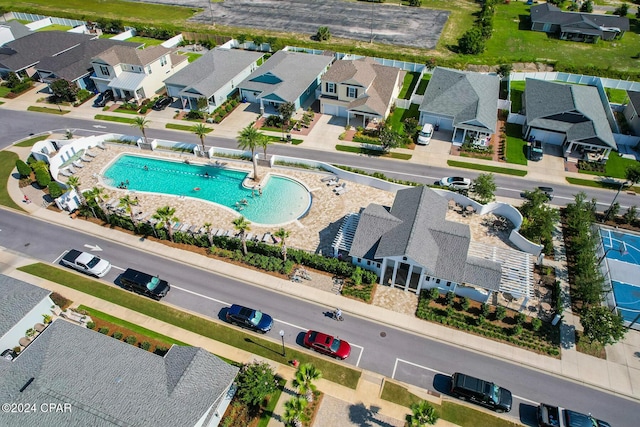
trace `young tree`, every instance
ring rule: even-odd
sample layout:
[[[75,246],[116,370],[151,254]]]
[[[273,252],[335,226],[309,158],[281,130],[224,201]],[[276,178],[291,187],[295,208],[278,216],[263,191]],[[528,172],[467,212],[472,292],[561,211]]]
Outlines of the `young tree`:
[[[380,127],[379,138],[382,147],[385,152],[389,152],[390,149],[398,147],[401,143],[401,137],[399,133],[390,128],[385,125]]]
[[[611,312],[607,307],[599,305],[588,307],[581,317],[581,323],[584,328],[584,336],[591,342],[597,341],[604,346],[610,345],[619,341],[624,337],[626,330],[622,316]]]
[[[168,233],[169,240],[173,242],[173,234],[172,223],[180,220],[175,216],[176,209],[169,206],[165,206],[158,209],[151,217],[159,221],[156,225],[156,228],[161,228],[163,227],[167,229]]]
[[[542,244],[546,253],[550,253],[553,249],[552,234],[556,223],[559,219],[559,213],[557,209],[553,208],[548,205],[548,196],[538,188],[534,191],[526,191],[524,195],[526,201],[518,208],[523,216],[523,221],[520,232],[525,237],[532,241]]]
[[[322,26],[318,28],[316,35],[316,39],[319,41],[327,41],[329,40],[331,36],[329,28],[325,26]]]
[[[78,176],[72,175],[74,176],[69,177],[67,181],[67,186],[74,189],[77,193],[81,203],[86,205],[86,199],[85,201],[83,193],[78,189],[81,184],[80,180]]]
[[[622,3],[619,7],[614,10],[613,14],[622,17],[626,17],[628,13],[629,7],[630,6],[626,3]]]
[[[260,137],[257,142],[257,146],[262,148],[263,150],[264,159],[268,158],[267,157],[267,149],[268,147],[272,142],[270,138],[267,135],[261,134]]]
[[[435,408],[428,402],[423,400],[410,406],[412,413],[409,417],[409,427],[423,427],[429,425],[434,425],[439,418],[435,411]]]
[[[130,217],[131,220],[135,228],[136,226],[137,228],[137,223],[135,219],[134,210],[131,206],[135,206],[139,203],[136,200],[132,199],[130,195],[127,194],[119,199],[119,207],[125,208],[125,212],[129,213]]]
[[[31,167],[28,165],[23,161],[21,159],[17,159],[16,162],[16,167],[21,178],[28,177],[31,175],[32,171]]]
[[[295,112],[295,104],[290,102],[280,103],[277,109],[279,114],[281,117],[283,122],[283,126],[288,126],[291,118]]]
[[[300,364],[295,374],[295,378],[293,380],[293,386],[297,389],[300,394],[306,395],[306,399],[309,403],[313,401],[313,393],[317,388],[313,382],[322,378],[322,373],[310,363]]]
[[[255,149],[259,146],[259,142],[263,134],[256,129],[251,122],[249,125],[239,131],[237,139],[239,148],[245,150],[249,149],[251,152],[251,159],[253,163],[254,169],[254,180],[258,180],[260,178],[258,176],[257,165],[254,158],[255,156]]]
[[[623,216],[623,218],[624,222],[628,224],[632,224],[635,220],[637,218],[638,210],[637,206],[634,205],[629,207]]]
[[[201,142],[203,155],[206,151],[205,144],[204,145],[204,140],[207,134],[213,130],[205,125],[201,123],[199,123],[193,126],[192,125],[191,131],[199,137]]]
[[[309,416],[305,412],[306,407],[308,406],[308,402],[305,398],[296,396],[285,402],[285,410],[282,417],[285,422],[289,424],[292,424],[297,427],[302,427],[302,425],[310,420]]]
[[[497,72],[498,76],[503,80],[508,79],[513,68],[512,64],[502,64],[498,66]]]
[[[586,0],[586,1],[582,3],[580,10],[581,12],[586,13],[592,13],[593,11],[593,0]]]
[[[640,180],[640,165],[635,164],[637,165],[630,166],[626,169],[625,174],[626,180],[630,182],[633,185],[637,184]]]
[[[274,236],[280,239],[281,253],[282,253],[284,262],[288,261],[287,260],[287,253],[286,238],[288,238],[290,234],[290,232],[281,227],[281,228],[277,230],[274,234]]]
[[[458,46],[460,53],[473,55],[481,53],[485,50],[485,41],[482,34],[481,30],[477,27],[473,27],[465,32],[462,36],[458,41]]]
[[[146,129],[149,125],[150,121],[145,118],[146,117],[144,117],[139,116],[135,117],[134,122],[130,125],[137,128],[141,131],[143,138],[144,143],[147,144]]]
[[[79,89],[76,85],[64,79],[59,79],[52,82],[49,86],[51,91],[54,97],[58,100],[66,102],[74,102],[76,99],[77,93]]]
[[[409,6],[414,7],[421,7],[422,3],[422,0],[409,0]]]
[[[494,194],[497,188],[497,186],[494,179],[494,175],[491,173],[483,173],[478,176],[473,182],[472,188],[477,200],[481,203],[485,204],[494,200],[495,196]]]
[[[212,237],[213,237],[211,232],[212,230],[212,224],[208,222],[205,222],[203,225],[204,229],[205,228],[210,246],[213,246],[213,241]]]
[[[267,362],[252,362],[254,363],[244,364],[236,378],[237,391],[237,395],[242,402],[254,408],[258,407],[263,401],[277,389],[277,381],[274,372]]]
[[[244,216],[240,216],[233,220],[234,228],[236,230],[240,233],[240,237],[242,244],[243,253],[246,257],[247,253],[246,240],[246,231],[250,231],[250,223]]]
[[[405,119],[403,125],[404,123],[404,128],[405,134],[409,135],[412,138],[414,138],[417,132],[419,127],[419,123],[417,119],[413,117],[408,117],[410,118]]]

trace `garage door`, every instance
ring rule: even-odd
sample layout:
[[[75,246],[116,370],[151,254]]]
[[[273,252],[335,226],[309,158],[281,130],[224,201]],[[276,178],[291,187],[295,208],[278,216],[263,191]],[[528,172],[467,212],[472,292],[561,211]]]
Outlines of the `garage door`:
[[[435,126],[438,125],[440,130],[453,130],[453,119],[444,118],[430,115],[429,114],[425,114],[421,116],[421,125],[424,125],[425,123],[429,123]]]
[[[254,93],[258,93],[253,91],[247,90],[241,90],[241,92],[242,98],[246,98],[247,101],[251,103],[258,103],[258,101]]]
[[[565,138],[565,134],[538,129],[531,129],[530,135],[534,136],[536,140],[539,140],[545,143],[555,145],[562,145]]]
[[[166,85],[167,92],[168,96],[175,98],[180,97],[180,91],[185,88],[182,86],[178,86]]]
[[[340,117],[346,117],[347,113],[346,108],[331,104],[323,104],[323,113],[329,115]]]

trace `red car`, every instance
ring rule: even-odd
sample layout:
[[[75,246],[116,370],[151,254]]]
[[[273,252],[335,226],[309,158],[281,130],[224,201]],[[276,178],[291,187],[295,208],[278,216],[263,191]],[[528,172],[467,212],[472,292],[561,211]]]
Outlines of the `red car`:
[[[306,347],[327,355],[344,360],[351,354],[351,347],[349,343],[345,341],[323,333],[311,330],[309,330],[304,337],[304,344]]]

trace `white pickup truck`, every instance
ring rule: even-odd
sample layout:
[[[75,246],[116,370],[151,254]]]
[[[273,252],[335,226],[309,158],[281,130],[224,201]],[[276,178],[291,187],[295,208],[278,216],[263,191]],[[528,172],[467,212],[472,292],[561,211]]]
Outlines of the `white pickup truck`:
[[[540,427],[611,427],[610,424],[604,421],[595,419],[589,414],[583,414],[563,408],[543,403],[541,403],[537,410],[538,423]]]
[[[98,277],[103,277],[110,271],[111,267],[110,262],[102,259],[91,254],[73,249],[70,249],[61,260],[61,263],[66,266],[73,268],[86,274]]]

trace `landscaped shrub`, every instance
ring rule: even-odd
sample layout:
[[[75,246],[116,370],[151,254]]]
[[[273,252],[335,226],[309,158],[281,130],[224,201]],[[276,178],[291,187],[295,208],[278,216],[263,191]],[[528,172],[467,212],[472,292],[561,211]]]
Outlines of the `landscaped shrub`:
[[[374,272],[369,270],[364,270],[363,277],[363,282],[366,284],[372,284],[377,283],[378,279],[378,275]]]
[[[51,176],[48,170],[46,169],[41,168],[37,168],[36,170],[35,168],[35,174],[36,180],[39,186],[43,188],[48,186],[51,181],[52,181]]]
[[[31,168],[25,162],[20,159],[16,160],[16,166],[17,170],[20,175],[21,178],[29,177],[30,176],[32,171]]]
[[[143,341],[145,342],[140,343],[140,348],[146,351],[149,351],[150,347],[151,349],[151,344],[147,341]]]
[[[506,308],[502,306],[497,306],[495,313],[495,319],[499,321],[500,321],[505,318],[506,314]]]
[[[513,336],[519,336],[521,335],[523,331],[523,327],[522,326],[518,324],[512,328],[511,332]]]
[[[374,285],[365,285],[367,286],[359,285],[359,286],[352,283],[347,283],[342,289],[342,295],[349,296],[368,302],[371,300],[374,288]]]
[[[154,354],[156,354],[160,356],[163,356],[168,352],[169,348],[164,346],[159,346],[154,350]]]
[[[109,328],[105,327],[102,327],[98,329],[98,331],[99,333],[107,335],[109,331]]]
[[[53,199],[60,197],[63,193],[64,195],[64,191],[60,185],[55,181],[51,181],[48,185],[49,194]]]
[[[488,317],[490,313],[491,307],[489,304],[483,303],[480,308],[481,316]]]
[[[95,322],[91,321],[89,322],[87,322],[86,327],[89,329],[93,329],[91,330],[95,329],[96,325]]]
[[[448,292],[447,292],[445,297],[446,301],[446,305],[450,307],[453,306],[453,305],[455,301],[455,293],[451,291],[450,291]]]
[[[199,111],[195,110],[191,110],[186,114],[186,118],[190,120],[194,120],[203,119],[204,117],[203,113]]]
[[[356,286],[360,286],[362,283],[363,274],[363,270],[359,267],[356,267],[351,276],[352,283]]]
[[[123,340],[127,343],[131,345],[133,345],[137,343],[137,339],[135,336],[129,335],[131,336],[128,336]]]
[[[438,289],[436,288],[432,288],[428,291],[430,299],[435,301],[436,300],[440,297],[440,293]]]
[[[542,321],[538,318],[533,318],[531,321],[532,329],[537,332],[538,331],[539,331],[542,326]]]
[[[119,332],[114,332],[112,336],[114,338],[118,340],[121,340],[123,337],[123,333]]]
[[[470,302],[468,298],[466,297],[461,297],[460,301],[460,305],[463,311],[467,311],[468,310],[470,306]]]
[[[516,313],[514,317],[514,318],[516,325],[523,325],[526,319],[526,315],[522,313]]]

